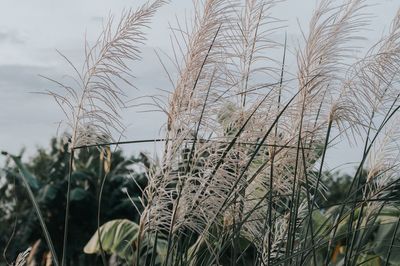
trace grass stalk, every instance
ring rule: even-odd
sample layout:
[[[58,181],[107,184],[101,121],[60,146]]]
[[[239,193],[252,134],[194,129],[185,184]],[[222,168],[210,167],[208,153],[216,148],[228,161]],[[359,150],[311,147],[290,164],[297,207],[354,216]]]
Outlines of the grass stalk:
[[[68,176],[67,180],[67,184],[66,205],[65,215],[64,226],[64,231],[63,246],[62,259],[61,266],[66,266],[67,262],[67,255],[68,235],[69,216],[70,208],[70,203],[72,175],[73,168],[74,154],[74,149],[71,149],[69,160]]]

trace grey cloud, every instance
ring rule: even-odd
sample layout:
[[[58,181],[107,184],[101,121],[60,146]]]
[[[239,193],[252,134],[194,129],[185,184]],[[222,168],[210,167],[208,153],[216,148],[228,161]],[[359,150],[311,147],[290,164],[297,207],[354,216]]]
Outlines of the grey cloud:
[[[33,93],[34,92],[42,92],[54,85],[48,81],[38,76],[39,73],[48,76],[52,76],[56,74],[51,68],[47,68],[35,66],[17,65],[0,65],[0,92],[2,96],[0,98],[0,123],[2,127],[18,128],[18,124],[31,124],[35,122],[56,121],[60,119],[57,113],[49,110],[56,108],[51,98],[41,94]]]
[[[48,81],[47,81],[42,78],[38,75],[52,75],[52,69],[38,66],[20,65],[0,65],[0,90],[4,97],[4,92],[8,97],[22,93],[29,92],[34,92],[41,91],[44,86],[48,85]]]
[[[26,144],[31,148],[35,147],[29,144],[32,140],[36,143],[45,144],[51,136],[55,135],[57,128],[56,122],[60,121],[63,117],[57,106],[50,97],[46,97],[45,95],[33,94],[29,92],[43,91],[51,85],[50,83],[37,75],[40,74],[51,76],[56,74],[52,68],[24,65],[0,65],[0,149],[4,149],[10,152],[17,152],[22,146]]]
[[[0,43],[7,43],[20,44],[24,44],[25,42],[24,38],[16,31],[1,31],[0,34]]]

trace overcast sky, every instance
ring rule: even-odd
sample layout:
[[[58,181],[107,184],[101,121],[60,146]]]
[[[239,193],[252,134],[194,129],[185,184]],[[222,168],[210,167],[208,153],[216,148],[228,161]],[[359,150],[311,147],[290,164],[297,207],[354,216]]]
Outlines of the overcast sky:
[[[101,29],[103,21],[110,13],[118,17],[122,10],[138,6],[145,1],[133,0],[70,0],[66,1],[44,0],[0,0],[1,5],[0,12],[0,149],[17,154],[22,147],[27,147],[27,155],[31,154],[37,146],[46,146],[50,138],[57,134],[57,123],[64,118],[50,97],[30,93],[44,91],[54,85],[38,76],[58,77],[71,72],[56,50],[60,51],[78,65],[82,62],[84,37],[91,41],[95,40]],[[129,97],[154,93],[156,88],[163,88],[168,82],[154,53],[154,49],[161,50],[170,53],[168,22],[175,23],[175,14],[179,19],[190,13],[192,5],[190,0],[172,0],[171,4],[162,8],[156,16],[148,32],[149,40],[143,50],[143,61],[134,65],[135,83],[140,91],[131,90]],[[289,42],[299,38],[297,18],[303,27],[310,17],[316,0],[288,0],[276,7],[274,16],[287,21]],[[126,122],[130,126],[127,132],[127,139],[154,138],[159,137],[159,130],[165,119],[162,115],[153,113],[139,113],[135,110],[128,110],[124,115]],[[391,19],[400,5],[400,0],[370,0],[369,3],[377,5],[368,9],[375,15],[370,31],[366,35],[370,43],[376,40],[389,25]],[[352,160],[350,151],[340,146],[331,161],[334,166]]]

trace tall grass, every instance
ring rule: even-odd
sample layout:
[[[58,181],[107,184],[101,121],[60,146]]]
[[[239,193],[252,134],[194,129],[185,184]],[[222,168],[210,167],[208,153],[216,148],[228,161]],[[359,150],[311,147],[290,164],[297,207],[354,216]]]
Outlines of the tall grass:
[[[295,73],[287,71],[286,56],[291,46],[286,42],[283,22],[273,17],[274,8],[281,1],[269,0],[205,0],[196,2],[193,20],[173,30],[172,35],[176,41],[173,60],[179,73],[178,77],[169,76],[174,87],[162,109],[167,117],[162,158],[148,176],[149,183],[141,199],[145,207],[140,220],[138,236],[133,246],[137,255],[131,262],[136,265],[252,265],[359,265],[377,258],[369,256],[371,247],[366,244],[376,230],[376,226],[385,222],[397,224],[383,256],[375,256],[387,265],[395,265],[390,259],[396,246],[396,234],[399,226],[397,199],[388,197],[398,190],[399,168],[398,127],[400,42],[400,12],[396,15],[389,31],[363,56],[359,56],[357,44],[364,40],[361,34],[368,26],[370,17],[366,12],[365,0],[319,1],[304,36],[304,43],[297,48],[297,69]],[[124,103],[120,80],[130,85],[129,76],[133,75],[126,61],[139,59],[139,44],[145,40],[144,29],[153,15],[166,1],[155,0],[134,11],[125,12],[115,28],[112,19],[106,25],[102,35],[92,48],[87,44],[83,72],[74,68],[80,87],[75,89],[63,84],[65,94],[50,93],[64,110],[70,130],[71,169],[73,165],[73,153],[84,147],[117,144],[115,135],[122,132],[124,127],[118,112]],[[321,199],[324,192],[323,175],[327,170],[326,158],[332,148],[342,142],[350,142],[363,148],[352,184],[345,193],[346,201],[328,210]],[[141,255],[149,253],[148,239],[163,239],[166,244],[166,253],[161,261]],[[367,179],[362,178],[363,169],[367,169]],[[66,223],[65,244],[67,240],[68,218]],[[157,250],[157,240],[151,249]],[[65,245],[62,265],[65,265]]]

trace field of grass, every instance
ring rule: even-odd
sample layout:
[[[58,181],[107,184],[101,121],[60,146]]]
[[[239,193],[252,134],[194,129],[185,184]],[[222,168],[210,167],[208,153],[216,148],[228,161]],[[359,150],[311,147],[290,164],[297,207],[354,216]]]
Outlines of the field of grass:
[[[166,114],[163,139],[132,140],[124,136],[125,124],[119,114],[128,101],[123,90],[134,85],[134,71],[128,62],[140,60],[140,49],[145,43],[150,21],[169,0],[152,0],[137,9],[129,10],[105,23],[103,32],[94,44],[86,43],[82,70],[62,55],[71,68],[72,85],[48,78],[55,87],[46,93],[54,99],[65,114],[63,128],[66,132],[64,144],[55,140],[51,152],[42,151],[30,165],[22,163],[20,157],[3,152],[8,160],[0,187],[6,197],[0,212],[8,221],[0,220],[10,235],[13,212],[29,209],[37,234],[30,238],[14,228],[13,238],[25,239],[24,247],[14,247],[21,261],[18,265],[34,265],[33,260],[44,265],[357,265],[400,265],[399,150],[400,12],[396,15],[386,33],[362,54],[359,45],[364,43],[363,32],[367,31],[372,14],[364,12],[368,2],[363,0],[320,0],[298,44],[290,43],[285,34],[285,23],[274,16],[274,9],[281,0],[213,0],[195,1],[194,15],[171,29],[174,56],[158,56],[170,81],[162,96],[149,95],[145,104]],[[359,162],[354,173],[345,180],[337,179],[334,169],[329,169],[326,160],[333,148],[342,143],[349,143],[361,151],[355,161]],[[147,142],[164,144],[159,157],[125,158],[117,149],[123,146]],[[20,203],[13,203],[12,193],[21,195]],[[287,57],[295,55],[296,62],[288,66]],[[26,188],[16,192],[17,183]]]

